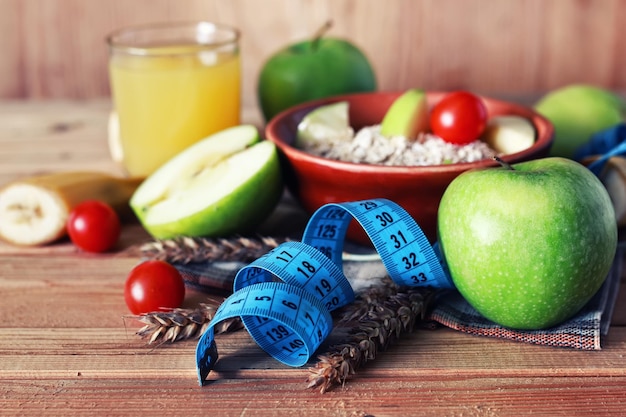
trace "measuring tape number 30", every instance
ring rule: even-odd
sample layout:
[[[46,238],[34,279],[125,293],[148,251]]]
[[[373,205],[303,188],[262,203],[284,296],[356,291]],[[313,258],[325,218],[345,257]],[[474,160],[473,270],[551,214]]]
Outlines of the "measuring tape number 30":
[[[429,286],[439,288],[452,288],[453,284],[439,253],[437,245],[431,246],[421,229],[407,212],[394,202],[383,198],[360,201],[328,204],[320,208],[311,216],[303,235],[302,242],[286,242],[239,270],[234,281],[234,292],[220,306],[196,348],[196,361],[200,386],[204,384],[218,357],[214,334],[214,326],[221,321],[231,318],[240,317],[246,329],[259,346],[276,359],[290,366],[303,366],[332,331],[333,321],[330,312],[352,302],[356,296],[343,272],[342,255],[346,233],[351,220],[355,219],[367,233],[392,280],[402,286]]]

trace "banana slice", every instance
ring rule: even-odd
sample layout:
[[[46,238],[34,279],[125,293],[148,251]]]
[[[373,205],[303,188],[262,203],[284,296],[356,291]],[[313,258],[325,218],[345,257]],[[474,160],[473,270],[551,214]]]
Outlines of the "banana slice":
[[[128,201],[142,180],[138,178],[118,178],[95,172],[64,172],[21,179],[6,185],[0,192],[0,238],[17,245],[33,246],[50,243],[66,235],[66,221],[72,209],[81,202],[87,200],[100,200],[112,206],[122,218],[130,212]]]
[[[110,155],[113,161],[119,164],[122,164],[124,158],[123,149],[121,143],[120,134],[119,119],[117,114],[115,111],[111,111],[109,116],[108,123],[108,144]]]
[[[534,144],[536,135],[535,130],[531,122],[525,118],[513,115],[511,116],[495,116],[491,118],[487,126],[483,135],[483,141],[500,154],[511,154],[519,152],[529,148]]]
[[[605,186],[612,201],[618,227],[626,226],[626,157],[616,156],[608,159],[599,176],[600,179]],[[588,165],[599,157],[590,157],[585,159],[581,162],[585,165]]]
[[[601,179],[607,189],[613,203],[618,226],[622,226],[626,225],[626,159],[622,157],[614,157],[609,159],[601,175]]]

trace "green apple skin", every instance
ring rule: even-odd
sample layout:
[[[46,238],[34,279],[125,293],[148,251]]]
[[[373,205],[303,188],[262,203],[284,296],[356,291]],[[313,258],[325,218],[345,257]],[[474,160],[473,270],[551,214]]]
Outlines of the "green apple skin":
[[[417,89],[410,89],[397,98],[384,116],[381,125],[381,134],[385,136],[402,136],[411,140],[416,139],[420,132],[427,132],[429,129],[429,112],[426,94],[423,90]]]
[[[626,116],[626,101],[612,92],[591,85],[579,84],[573,84],[552,91],[541,98],[535,105],[535,110],[545,117],[555,126],[555,138],[550,152],[551,156],[559,156],[572,159],[576,149],[590,140],[592,135],[598,132],[611,127],[624,121]]]
[[[185,150],[161,167],[140,185],[130,200],[130,205],[146,231],[159,240],[182,236],[194,236],[215,237],[252,232],[275,208],[283,192],[283,182],[278,153],[274,144],[260,139],[256,128],[249,126],[240,126],[217,133]]]
[[[460,293],[481,314],[492,321],[509,328],[530,330],[548,328],[570,318],[580,310],[598,290],[605,279],[614,258],[617,242],[617,228],[612,205],[606,190],[593,174],[577,162],[565,158],[551,157],[515,164],[512,170],[503,167],[468,171],[454,179],[443,195],[438,214],[439,243],[450,270],[452,280]]]
[[[374,91],[377,85],[374,71],[368,59],[360,49],[346,40],[328,37],[315,40],[308,40],[293,44],[272,55],[263,65],[258,80],[258,99],[264,117],[267,122],[278,113],[290,107],[310,100],[342,94]]]

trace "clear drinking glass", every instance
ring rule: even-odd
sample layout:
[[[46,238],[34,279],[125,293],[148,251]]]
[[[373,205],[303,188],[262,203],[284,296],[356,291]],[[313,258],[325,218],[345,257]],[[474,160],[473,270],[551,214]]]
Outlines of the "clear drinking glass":
[[[113,33],[106,38],[110,49],[109,70],[114,105],[119,125],[119,142],[123,167],[130,176],[146,177],[169,159],[187,147],[213,133],[240,123],[241,103],[241,75],[239,49],[240,32],[235,28],[208,22],[168,23],[126,28]]]

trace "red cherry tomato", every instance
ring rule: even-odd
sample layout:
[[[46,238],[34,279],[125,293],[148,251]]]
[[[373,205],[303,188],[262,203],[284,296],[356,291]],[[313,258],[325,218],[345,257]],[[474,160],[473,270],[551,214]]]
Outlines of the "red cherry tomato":
[[[88,200],[77,205],[70,213],[67,223],[67,228],[68,234],[71,240],[75,245],[84,250],[90,252],[104,252],[112,248],[117,242],[119,238],[121,227],[119,218],[116,212],[107,204],[103,202],[94,200]]]
[[[447,95],[433,107],[430,117],[430,125],[434,134],[440,137],[447,142],[459,145],[465,145],[479,138],[486,126],[488,117],[486,108],[482,100],[473,94],[463,91],[457,91]]]
[[[185,294],[185,286],[181,275],[175,267],[166,262],[158,260],[149,260],[142,263],[133,268],[129,274],[125,283],[124,293],[125,301],[130,311],[134,314],[139,314],[168,309],[177,308],[181,306],[183,302]]]

